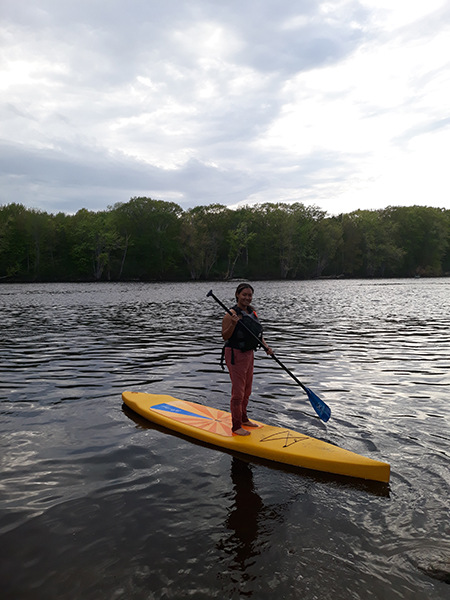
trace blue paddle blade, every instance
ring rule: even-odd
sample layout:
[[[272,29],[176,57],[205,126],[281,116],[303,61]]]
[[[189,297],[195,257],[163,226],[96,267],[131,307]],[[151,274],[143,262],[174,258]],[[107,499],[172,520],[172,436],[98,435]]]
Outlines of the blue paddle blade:
[[[311,390],[309,388],[305,387],[306,392],[311,403],[311,404],[319,417],[322,421],[327,422],[331,415],[331,411],[329,407]]]

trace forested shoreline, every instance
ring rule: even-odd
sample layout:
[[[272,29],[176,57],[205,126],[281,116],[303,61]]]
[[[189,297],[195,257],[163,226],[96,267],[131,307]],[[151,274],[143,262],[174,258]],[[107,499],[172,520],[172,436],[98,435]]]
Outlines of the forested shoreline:
[[[133,197],[128,202],[116,204],[103,211],[80,210],[75,214],[51,214],[14,203],[0,206],[0,282],[61,281],[171,281],[242,278],[257,279],[306,279],[326,277],[346,277],[350,278],[383,277],[443,276],[450,274],[450,210],[419,206],[395,206],[377,210],[360,210],[332,217],[316,207],[300,204],[267,203],[233,209],[217,204],[183,210],[178,204],[144,197]]]

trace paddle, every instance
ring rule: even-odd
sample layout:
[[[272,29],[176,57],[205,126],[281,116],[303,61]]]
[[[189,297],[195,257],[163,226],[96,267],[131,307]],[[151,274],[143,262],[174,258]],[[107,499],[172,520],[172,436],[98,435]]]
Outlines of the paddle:
[[[325,402],[324,402],[311,390],[302,383],[274,354],[269,355],[276,361],[278,365],[286,371],[298,385],[300,385],[307,395],[312,406],[321,420],[325,422],[329,420],[331,413],[330,409]],[[217,298],[211,290],[207,293],[207,297],[212,297],[228,314],[232,315],[231,311]],[[267,349],[267,346],[264,346],[256,335],[241,321],[241,325],[264,347]]]

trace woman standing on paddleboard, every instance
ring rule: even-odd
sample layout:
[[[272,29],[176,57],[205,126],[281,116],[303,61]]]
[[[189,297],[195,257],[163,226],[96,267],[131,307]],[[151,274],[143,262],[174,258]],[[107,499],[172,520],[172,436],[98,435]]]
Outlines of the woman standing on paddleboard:
[[[237,288],[235,293],[237,304],[230,310],[231,314],[225,313],[222,324],[222,336],[226,343],[224,349],[225,360],[229,371],[232,384],[232,391],[230,404],[232,419],[232,430],[234,434],[245,436],[251,434],[246,428],[258,427],[247,418],[247,407],[252,388],[254,357],[254,351],[260,344],[264,347],[267,354],[273,354],[272,349],[267,346],[262,335],[262,327],[251,304],[254,291],[253,287],[247,283],[241,283]],[[259,337],[260,343],[255,339]]]

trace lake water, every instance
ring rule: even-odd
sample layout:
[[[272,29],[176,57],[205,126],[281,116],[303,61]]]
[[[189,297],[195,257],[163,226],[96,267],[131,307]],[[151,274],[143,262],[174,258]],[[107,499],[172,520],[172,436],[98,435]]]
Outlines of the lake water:
[[[231,307],[236,283],[137,284],[133,283],[0,285],[1,360],[0,577],[3,600],[93,599],[130,600],[193,598],[333,599],[450,599],[450,585],[438,578],[450,570],[449,466],[450,462],[450,278],[362,281],[255,282],[254,304],[265,327],[265,337],[282,361],[332,408],[332,417],[326,425],[317,418],[301,388],[261,351],[257,352],[250,417],[275,425],[292,428],[392,465],[390,485],[365,482],[241,458],[159,429],[122,406],[121,391],[128,390],[163,393],[228,410],[230,389],[228,374],[219,368],[221,308],[205,294],[210,290]]]

